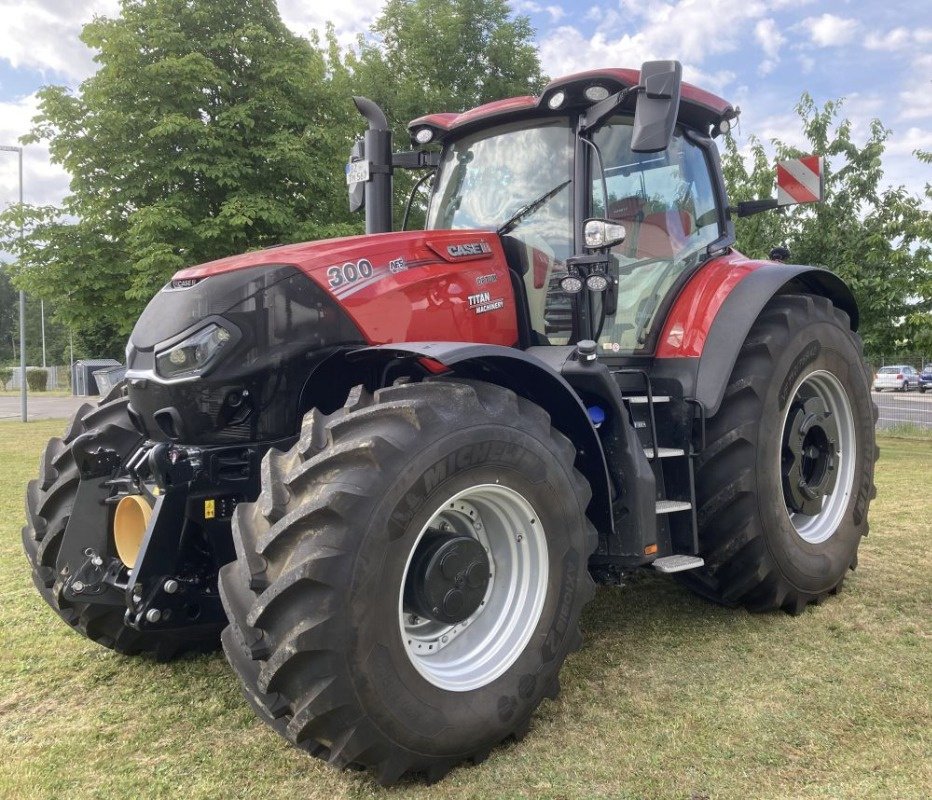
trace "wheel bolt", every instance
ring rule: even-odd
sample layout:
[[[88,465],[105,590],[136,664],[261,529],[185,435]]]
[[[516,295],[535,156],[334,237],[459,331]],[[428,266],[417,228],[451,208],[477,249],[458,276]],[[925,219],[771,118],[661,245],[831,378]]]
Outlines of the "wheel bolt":
[[[178,591],[179,585],[177,581],[173,579],[169,579],[164,583],[163,588],[164,592],[168,594],[173,594]]]
[[[150,623],[156,623],[160,620],[162,615],[159,609],[154,608],[147,610],[146,616],[146,620]]]
[[[75,581],[72,586],[72,591],[74,594],[78,594],[82,593],[85,587],[82,581]]]

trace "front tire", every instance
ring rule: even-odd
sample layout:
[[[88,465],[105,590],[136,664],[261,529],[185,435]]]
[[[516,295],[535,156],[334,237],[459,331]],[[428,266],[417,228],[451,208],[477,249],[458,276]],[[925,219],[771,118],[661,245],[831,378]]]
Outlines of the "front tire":
[[[851,330],[847,316],[824,298],[805,295],[779,295],[768,303],[749,333],[736,362],[720,410],[708,421],[708,445],[697,461],[697,491],[700,551],[706,566],[680,576],[687,585],[712,600],[757,611],[782,609],[795,614],[839,589],[849,569],[856,567],[859,542],[868,531],[867,510],[874,493],[873,472],[877,452],[874,441],[875,408],[870,399],[870,377],[863,364],[859,339]]]
[[[438,380],[381,388],[373,397],[357,386],[342,409],[329,417],[313,411],[307,416],[299,443],[287,453],[269,452],[263,464],[262,492],[257,503],[238,507],[232,523],[238,559],[222,569],[220,586],[230,625],[223,635],[224,649],[255,711],[287,740],[340,768],[355,765],[373,769],[383,785],[409,773],[420,773],[435,781],[463,760],[479,761],[504,738],[524,735],[535,707],[559,691],[558,673],[567,654],[581,645],[578,616],[595,591],[586,564],[598,538],[584,513],[591,494],[587,483],[573,467],[575,450],[542,409],[497,386],[471,381]],[[470,601],[443,602],[470,585],[476,593]]]

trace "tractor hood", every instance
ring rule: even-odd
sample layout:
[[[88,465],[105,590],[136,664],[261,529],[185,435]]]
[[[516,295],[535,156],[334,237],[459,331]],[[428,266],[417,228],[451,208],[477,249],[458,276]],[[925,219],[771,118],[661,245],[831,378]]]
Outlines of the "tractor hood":
[[[494,231],[466,230],[429,230],[356,236],[276,247],[223,259],[180,271],[172,279],[170,287],[184,288],[244,269],[294,267],[335,300],[370,344],[402,341],[453,340],[513,345],[517,339],[514,300],[507,264],[500,239]]]

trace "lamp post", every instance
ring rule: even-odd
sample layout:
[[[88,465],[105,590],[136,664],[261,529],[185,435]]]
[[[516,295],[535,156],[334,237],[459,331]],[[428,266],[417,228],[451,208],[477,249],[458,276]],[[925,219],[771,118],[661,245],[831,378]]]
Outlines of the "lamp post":
[[[21,289],[19,293],[20,356],[21,409],[21,417],[23,422],[28,422],[27,407],[26,358],[25,343],[25,292]],[[23,208],[23,147],[0,145],[0,151],[17,152],[19,157],[19,205],[22,216]],[[20,235],[21,245],[24,237],[24,231],[23,220],[21,216]]]

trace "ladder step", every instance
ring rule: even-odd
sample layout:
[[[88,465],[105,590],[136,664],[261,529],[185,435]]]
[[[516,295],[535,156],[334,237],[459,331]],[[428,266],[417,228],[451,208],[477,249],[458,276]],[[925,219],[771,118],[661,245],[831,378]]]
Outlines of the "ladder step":
[[[677,448],[659,447],[657,449],[659,459],[660,458],[665,458],[681,456],[685,456],[685,450]],[[645,455],[649,458],[653,458],[654,454],[654,449],[651,447],[645,447],[644,449]]]
[[[692,508],[692,504],[688,501],[666,500],[658,500],[656,503],[656,514],[662,514],[671,513],[688,510]]]
[[[648,395],[630,395],[623,398],[626,401],[632,404],[648,404]],[[670,396],[666,395],[653,395],[652,399],[654,403],[665,403],[670,401]]]
[[[656,559],[652,562],[652,566],[659,571],[665,573],[671,573],[683,571],[700,567],[704,565],[704,559],[700,557],[696,556],[677,554]]]

